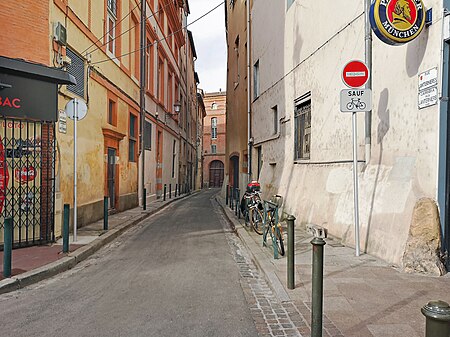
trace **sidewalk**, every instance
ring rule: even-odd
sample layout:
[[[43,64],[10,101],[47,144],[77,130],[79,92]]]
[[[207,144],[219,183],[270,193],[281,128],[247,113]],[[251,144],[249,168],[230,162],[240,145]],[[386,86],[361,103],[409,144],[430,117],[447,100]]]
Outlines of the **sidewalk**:
[[[400,272],[383,261],[366,254],[356,257],[353,249],[343,246],[337,239],[328,238],[324,247],[324,336],[351,336],[386,337],[393,336],[422,337],[425,333],[425,318],[419,309],[430,301],[439,299],[450,303],[450,274],[442,277],[434,277],[406,274]],[[226,215],[235,227],[239,236],[251,252],[258,266],[263,272],[280,300],[293,303],[309,326],[311,319],[311,269],[312,254],[311,235],[307,233],[304,226],[297,225],[295,229],[295,290],[287,290],[287,260],[286,256],[274,261],[272,248],[262,247],[262,236],[247,230],[242,219],[238,220],[233,212],[225,203],[224,199],[217,196],[217,200],[224,210]],[[305,332],[299,329],[305,337]],[[285,246],[287,241],[285,236]]]
[[[166,199],[166,201],[159,200],[149,203],[144,211],[140,207],[109,215],[108,218],[108,231],[103,231],[103,219],[78,229],[77,234],[77,242],[72,242],[74,236],[71,234],[69,239],[70,245],[70,250],[69,254],[62,254],[62,239],[52,244],[16,249],[12,250],[12,278],[3,279],[3,251],[0,252],[0,294],[18,289],[45,279],[72,268],[78,263],[89,257],[99,249],[113,240],[118,237],[121,233],[175,201],[193,194],[184,194],[176,198]]]

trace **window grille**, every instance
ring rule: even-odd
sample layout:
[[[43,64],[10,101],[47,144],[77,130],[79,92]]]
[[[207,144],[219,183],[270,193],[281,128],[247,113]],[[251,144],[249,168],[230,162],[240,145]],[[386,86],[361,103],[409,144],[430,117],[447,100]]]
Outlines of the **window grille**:
[[[151,150],[151,143],[152,131],[152,127],[151,123],[147,122],[144,123],[145,127],[144,142],[144,146],[146,150]]]
[[[294,120],[295,130],[295,159],[310,159],[311,137],[311,99],[309,93],[298,100],[297,99],[295,110]]]
[[[70,49],[68,47],[66,52],[71,61],[71,65],[67,65],[67,70],[70,74],[74,76],[76,80],[76,85],[67,85],[67,89],[80,97],[84,97],[85,91],[85,66],[83,58],[76,54]]]
[[[211,152],[212,154],[216,154],[217,152],[217,146],[213,144],[212,146],[211,144]]]

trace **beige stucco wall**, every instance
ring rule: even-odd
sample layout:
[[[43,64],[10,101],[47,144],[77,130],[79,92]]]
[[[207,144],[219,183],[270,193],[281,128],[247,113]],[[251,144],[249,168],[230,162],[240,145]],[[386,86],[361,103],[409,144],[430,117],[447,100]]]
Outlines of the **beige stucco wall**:
[[[252,35],[252,61],[260,60],[260,97],[254,101],[252,126],[256,145],[262,146],[263,162],[261,176],[262,188],[266,197],[277,192],[285,197],[284,211],[296,215],[298,224],[315,223],[328,228],[330,234],[341,237],[347,245],[354,245],[352,160],[352,115],[339,112],[339,91],[345,87],[341,80],[342,67],[349,61],[355,59],[364,60],[364,21],[362,4],[348,0],[337,2],[296,1],[287,12],[284,3],[262,0],[255,3],[252,10],[252,32],[266,32]],[[404,46],[388,46],[373,36],[373,72],[372,152],[368,165],[361,163],[359,169],[361,248],[398,265],[403,253],[414,205],[422,196],[436,199],[437,173],[438,105],[419,110],[417,106],[418,74],[436,66],[440,70],[441,25],[438,16],[430,28],[425,28],[419,38]],[[312,109],[311,156],[309,160],[294,161],[294,100],[307,92],[311,92]],[[358,158],[364,162],[364,113],[358,113]],[[274,137],[266,130],[272,130],[273,120],[270,110],[276,104],[278,108],[280,133]],[[427,1],[426,7],[441,8],[441,1]]]

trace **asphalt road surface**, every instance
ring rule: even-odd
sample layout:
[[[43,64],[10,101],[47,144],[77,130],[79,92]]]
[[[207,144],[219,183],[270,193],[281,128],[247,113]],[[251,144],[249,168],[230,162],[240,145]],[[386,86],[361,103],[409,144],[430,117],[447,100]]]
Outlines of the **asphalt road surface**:
[[[224,228],[218,214],[213,211],[210,199],[216,191],[207,191],[177,202],[127,232],[115,241],[70,271],[28,288],[0,296],[0,335],[20,337],[31,336],[159,336],[258,336],[241,287],[239,271],[224,233]]]

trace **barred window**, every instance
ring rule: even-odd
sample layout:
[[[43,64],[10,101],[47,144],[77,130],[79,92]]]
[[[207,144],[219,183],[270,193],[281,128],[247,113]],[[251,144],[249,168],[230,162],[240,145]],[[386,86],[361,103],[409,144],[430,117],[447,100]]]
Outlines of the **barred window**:
[[[107,7],[109,12],[117,18],[117,0],[107,0]]]
[[[71,61],[71,65],[67,65],[67,71],[76,78],[77,85],[67,85],[67,89],[80,97],[84,97],[85,91],[85,66],[84,59],[74,52],[69,48],[67,48],[66,52]]]
[[[216,154],[217,152],[217,147],[214,143],[212,146],[211,144],[211,152],[212,154]]]
[[[300,98],[296,101],[294,121],[295,131],[295,159],[310,159],[311,135],[311,103],[310,92]]]
[[[151,150],[151,145],[152,129],[152,124],[146,121],[144,125],[145,125],[144,136],[144,144],[145,150]]]
[[[129,121],[129,161],[132,162],[136,162],[137,153],[136,149],[137,141],[137,119],[135,115],[131,113],[130,112]]]

